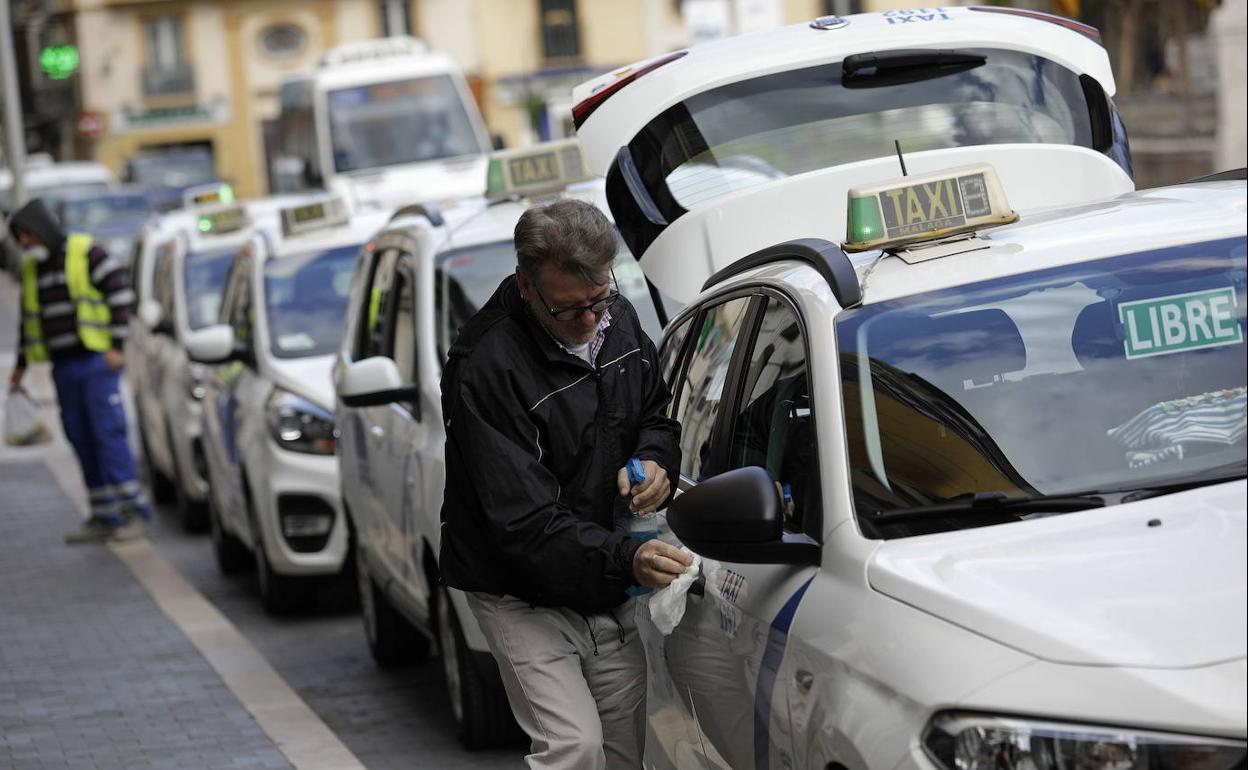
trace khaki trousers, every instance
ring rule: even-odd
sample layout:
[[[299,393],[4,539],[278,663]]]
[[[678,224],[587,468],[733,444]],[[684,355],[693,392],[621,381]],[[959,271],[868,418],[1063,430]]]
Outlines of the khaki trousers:
[[[584,616],[570,609],[534,607],[516,597],[469,592],[469,604],[497,661],[512,711],[532,743],[525,765],[533,770],[635,770],[641,767],[645,733],[646,658],[635,624],[636,601],[632,598],[612,612]]]

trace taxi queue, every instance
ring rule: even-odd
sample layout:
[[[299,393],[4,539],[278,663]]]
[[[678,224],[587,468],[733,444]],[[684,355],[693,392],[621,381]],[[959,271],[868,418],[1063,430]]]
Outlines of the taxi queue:
[[[368,645],[380,666],[439,654],[460,736],[468,747],[496,744],[514,730],[492,659],[460,593],[439,584],[437,564],[443,433],[438,390],[441,363],[460,326],[515,266],[510,230],[525,207],[566,195],[593,201],[614,218],[623,242],[615,277],[655,337],[683,432],[680,490],[661,531],[704,557],[703,586],[670,636],[651,634],[646,762],[656,767],[953,768],[1242,768],[1248,753],[1245,594],[1245,173],[1136,193],[1107,57],[1088,27],[1038,14],[986,7],[835,17],[661,57],[589,82],[574,92],[578,141],[498,154],[489,162],[486,196],[368,211],[321,193],[235,203],[201,202],[148,228],[134,267],[139,302],[133,382],[140,418],[150,466],[191,525],[206,522],[223,572],[257,566],[263,605],[277,613],[305,603],[319,580],[356,581]],[[721,501],[733,500],[739,515],[725,522]]]

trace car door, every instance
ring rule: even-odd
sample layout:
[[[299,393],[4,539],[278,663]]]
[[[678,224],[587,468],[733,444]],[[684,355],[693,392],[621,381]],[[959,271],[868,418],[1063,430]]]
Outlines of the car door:
[[[235,351],[241,351],[249,361],[235,360],[214,367],[214,404],[205,406],[206,414],[211,408],[218,470],[211,481],[214,489],[220,488],[221,518],[230,531],[250,542],[250,524],[247,518],[247,502],[243,490],[240,450],[246,439],[240,432],[242,412],[246,408],[245,399],[240,397],[240,386],[255,365],[253,344],[254,312],[252,289],[254,267],[252,257],[241,253],[233,264],[229,284],[229,303],[223,310],[222,321],[233,328]]]
[[[143,415],[144,428],[149,450],[160,471],[171,479],[176,473],[163,396],[166,387],[167,361],[171,349],[175,346],[173,309],[175,242],[171,240],[161,246],[156,255],[152,283],[152,299],[160,306],[161,318],[156,327],[146,336],[140,365],[145,369],[146,397],[141,400],[138,409]]]
[[[805,343],[797,307],[778,294],[760,289],[709,304],[697,317],[677,369],[674,415],[682,424],[681,487],[687,489],[723,471],[750,465],[766,468],[784,502],[786,541],[809,543],[820,530],[818,477]],[[688,597],[684,618],[665,644],[666,659],[674,685],[695,717],[699,741],[708,756],[733,768],[778,768],[791,766],[792,750],[786,699],[785,651],[789,624],[817,567],[781,564],[749,564],[704,561],[705,593]]]
[[[402,498],[398,491],[403,487],[401,461],[394,456],[399,449],[392,435],[402,410],[396,404],[352,408],[348,431],[353,443],[345,450],[353,453],[356,466],[356,493],[351,501],[357,535],[386,572],[395,577],[402,574],[406,546],[400,511],[391,505]],[[357,338],[354,349],[354,361],[377,356],[392,357],[393,325],[397,303],[393,292],[398,274],[399,248],[384,248],[379,255],[367,288],[362,294]]]
[[[226,412],[227,384],[236,365],[232,362],[205,366],[203,407],[201,415],[203,447],[208,474],[210,494],[222,515],[237,505],[236,490],[226,482],[230,464],[227,454],[227,428],[222,418]],[[234,258],[225,283],[220,310],[216,322],[228,325],[235,314],[235,306],[240,302],[246,271],[241,267],[240,259]]]

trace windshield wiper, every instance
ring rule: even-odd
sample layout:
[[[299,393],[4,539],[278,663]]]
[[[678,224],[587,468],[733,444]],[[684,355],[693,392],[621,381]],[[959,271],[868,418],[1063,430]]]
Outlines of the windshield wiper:
[[[1242,479],[1248,474],[1248,461],[1239,461],[1209,469],[1204,475],[1160,481],[1142,486],[1135,486],[1113,490],[1123,494],[1118,503],[1128,503],[1172,493],[1184,491],[1214,484]]]
[[[870,520],[875,523],[886,523],[914,519],[945,516],[981,515],[999,513],[1067,513],[1106,506],[1105,500],[1099,493],[1054,495],[1031,495],[1023,497],[1011,497],[1000,491],[989,491],[957,496],[941,502],[920,506],[877,511],[872,514]]]

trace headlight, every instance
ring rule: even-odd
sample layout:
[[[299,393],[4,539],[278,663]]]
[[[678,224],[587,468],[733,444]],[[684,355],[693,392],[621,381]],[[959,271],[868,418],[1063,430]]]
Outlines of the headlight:
[[[1242,742],[1121,729],[968,714],[945,713],[936,715],[927,728],[924,745],[930,757],[947,770],[1163,770],[1229,770],[1242,761],[1248,752],[1248,746]]]
[[[205,367],[203,364],[196,362],[189,362],[185,372],[184,383],[186,392],[190,398],[196,401],[200,401],[204,398],[206,391],[204,383]]]
[[[335,450],[333,415],[315,404],[290,392],[275,388],[267,403],[268,426],[274,439],[282,448],[305,453],[332,455]]]

